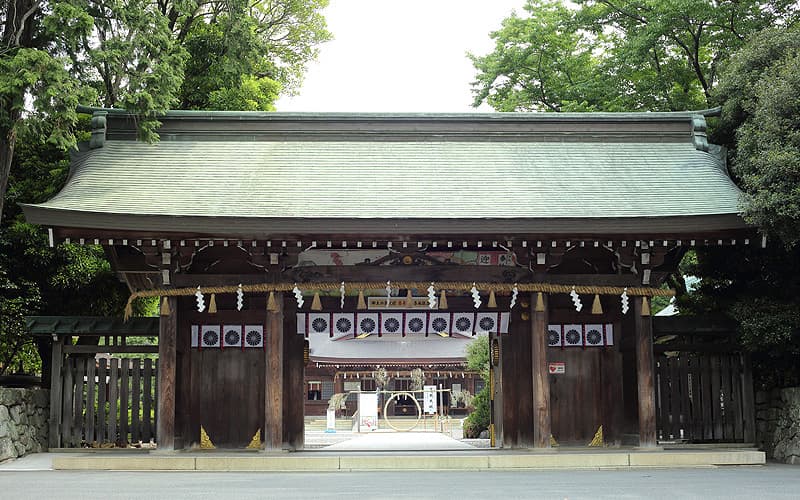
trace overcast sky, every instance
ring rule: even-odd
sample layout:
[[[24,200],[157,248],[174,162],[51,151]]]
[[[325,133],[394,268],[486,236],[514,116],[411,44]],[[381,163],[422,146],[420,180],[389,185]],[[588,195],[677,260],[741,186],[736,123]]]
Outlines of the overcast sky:
[[[499,28],[502,20],[514,10],[521,14],[524,0],[331,0],[324,14],[335,39],[321,46],[318,60],[309,66],[304,83],[297,96],[280,98],[276,106],[278,111],[445,112],[473,112],[470,84],[474,79],[475,71],[465,53],[487,54],[494,47],[488,33]],[[492,111],[485,105],[476,111]]]

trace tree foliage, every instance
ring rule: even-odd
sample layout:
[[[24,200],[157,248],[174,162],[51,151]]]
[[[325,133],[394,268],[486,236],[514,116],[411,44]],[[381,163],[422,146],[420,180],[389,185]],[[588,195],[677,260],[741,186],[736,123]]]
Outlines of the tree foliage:
[[[293,92],[300,83],[306,64],[316,56],[319,44],[331,38],[321,12],[328,0],[0,0],[0,215],[0,368],[0,372],[20,366],[29,371],[38,363],[34,347],[24,330],[24,316],[33,314],[116,315],[121,313],[128,292],[112,271],[101,247],[64,245],[49,249],[45,230],[24,223],[18,203],[44,202],[60,189],[68,173],[69,163],[66,153],[81,138],[89,123],[75,111],[78,104],[125,108],[139,115],[140,139],[157,141],[158,115],[169,108],[271,111],[280,93]],[[136,304],[143,314],[153,303]]]
[[[489,339],[487,335],[482,335],[475,338],[467,347],[466,357],[468,369],[478,372],[486,383],[483,389],[476,394],[472,402],[473,409],[467,418],[464,423],[464,429],[465,437],[476,438],[482,431],[487,429],[490,423],[489,382],[489,372],[490,368],[489,357]]]
[[[734,131],[732,168],[746,194],[745,218],[791,247],[800,242],[800,31],[794,29],[774,28],[760,33],[730,59],[717,95],[723,104],[722,128],[721,133]]]
[[[710,1],[706,0],[579,0],[569,3],[558,0],[530,0],[524,6],[525,16],[513,14],[503,22],[502,27],[490,35],[496,42],[494,51],[484,56],[470,56],[478,72],[474,85],[475,105],[486,102],[499,111],[587,111],[680,110],[706,107],[718,78],[720,65],[728,55],[742,45],[747,36],[769,26],[793,21],[797,11],[796,3],[783,0]]]
[[[741,344],[752,351],[761,385],[800,385],[800,245],[800,76],[800,36],[794,27],[798,12],[798,2],[783,0],[618,0],[578,0],[568,3],[555,0],[529,0],[524,15],[511,15],[492,36],[496,48],[486,56],[471,56],[478,73],[473,86],[476,105],[486,102],[499,111],[661,111],[695,109],[722,104],[722,118],[712,124],[714,142],[729,147],[732,173],[745,192],[742,205],[745,218],[770,236],[771,244],[766,250],[737,247],[699,249],[682,263],[680,271],[702,278],[695,292],[679,296],[678,307],[685,314],[724,313],[738,321]],[[678,275],[670,285],[680,292],[686,288]]]

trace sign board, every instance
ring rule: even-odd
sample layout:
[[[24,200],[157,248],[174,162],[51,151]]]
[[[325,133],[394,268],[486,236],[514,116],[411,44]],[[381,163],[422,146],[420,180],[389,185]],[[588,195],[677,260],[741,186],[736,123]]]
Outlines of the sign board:
[[[426,310],[430,309],[429,304],[429,300],[427,296],[423,297],[412,297],[412,306],[408,308],[407,301],[407,297],[392,297],[388,299],[385,297],[374,297],[367,297],[368,310],[406,310],[410,309],[421,310]],[[434,309],[438,309],[438,300],[437,305]]]
[[[326,416],[326,433],[336,433],[335,424],[335,409],[328,409]]]
[[[436,385],[427,385],[422,388],[423,392],[422,403],[422,411],[430,415],[436,413]]]
[[[549,363],[549,373],[552,374],[564,374],[565,372],[565,363],[563,362],[553,362]]]
[[[377,430],[378,424],[378,397],[377,393],[358,393],[358,400],[359,422],[359,432]]]

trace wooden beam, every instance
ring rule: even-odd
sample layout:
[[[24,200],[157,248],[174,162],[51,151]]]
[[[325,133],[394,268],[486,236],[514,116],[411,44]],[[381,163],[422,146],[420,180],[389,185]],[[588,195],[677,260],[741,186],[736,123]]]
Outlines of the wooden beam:
[[[278,279],[295,282],[312,281],[348,282],[359,281],[459,281],[491,281],[508,283],[521,282],[542,282],[571,285],[620,286],[638,286],[640,278],[632,274],[559,274],[531,273],[526,269],[502,266],[430,265],[432,266],[311,266],[299,268],[303,272],[298,276],[291,275],[291,270],[284,272]],[[257,284],[269,282],[272,278],[265,273],[241,274],[181,274],[177,273],[172,276],[173,287],[189,287],[218,285]]]
[[[652,448],[657,446],[656,423],[656,412],[654,382],[654,361],[652,337],[652,317],[649,313],[642,315],[643,297],[634,297],[634,316],[636,355],[639,427],[640,447],[645,448]]]
[[[544,310],[537,311],[537,296],[533,294],[530,301],[532,336],[531,346],[532,350],[532,387],[533,391],[534,443],[534,448],[550,448],[551,422],[549,374],[547,359],[548,337],[548,294],[542,294]]]
[[[177,316],[178,305],[176,297],[167,297],[171,314],[160,316],[160,326],[158,352],[159,356],[158,365],[158,390],[156,443],[159,451],[171,451],[175,449],[175,409],[176,364]]]
[[[265,432],[263,444],[265,451],[274,451],[283,449],[283,416],[284,388],[284,324],[283,320],[284,300],[277,300],[278,310],[274,312],[267,312],[266,358],[265,395],[265,411],[264,426]]]
[[[52,341],[50,404],[49,435],[49,448],[53,449],[61,447],[60,425],[62,416],[62,397],[63,385],[62,370],[64,358],[63,355],[63,348],[66,337],[60,337]]]
[[[63,352],[66,354],[70,354],[74,353],[81,354],[112,353],[160,353],[159,346],[137,345],[113,346],[74,345],[72,345],[63,347]]]

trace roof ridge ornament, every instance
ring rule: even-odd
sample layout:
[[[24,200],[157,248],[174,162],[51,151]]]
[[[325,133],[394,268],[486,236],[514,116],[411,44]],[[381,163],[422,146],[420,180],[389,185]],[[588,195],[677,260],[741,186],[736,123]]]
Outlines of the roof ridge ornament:
[[[106,139],[107,123],[106,117],[108,113],[105,111],[94,111],[92,115],[91,124],[91,136],[89,144],[90,149],[95,149],[103,147]]]
[[[709,151],[709,146],[707,138],[707,123],[704,115],[692,115],[692,123],[693,131],[692,129],[693,144],[697,150],[707,152]]]

